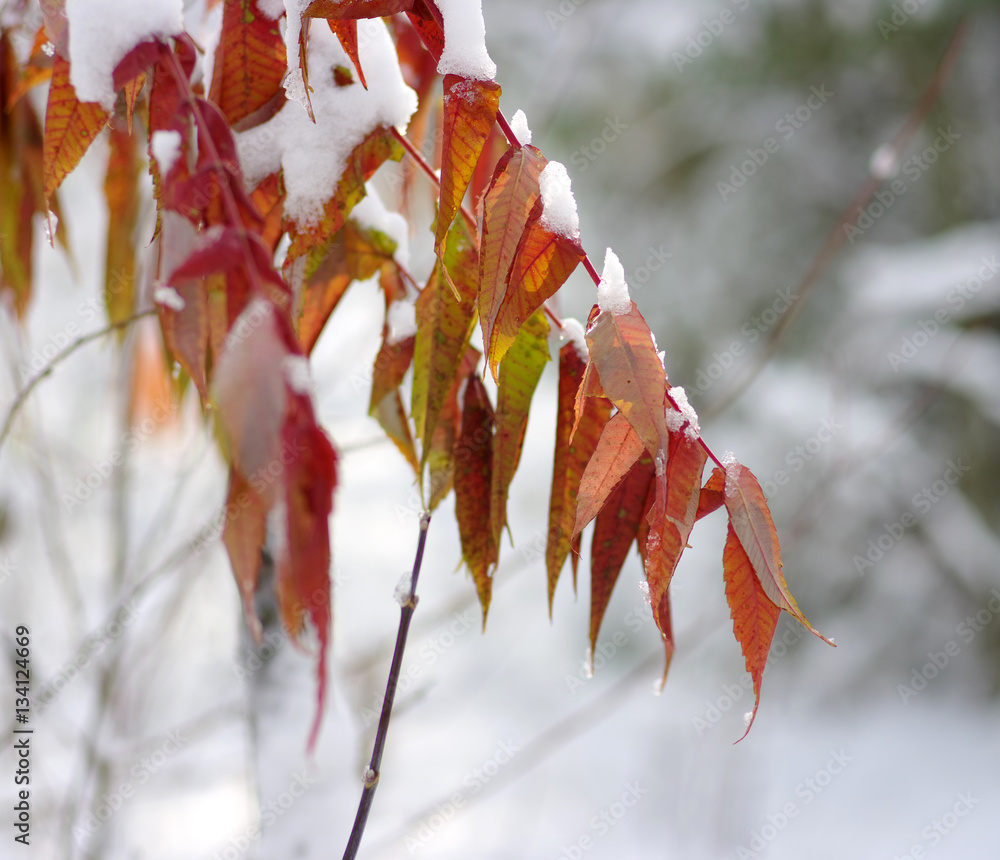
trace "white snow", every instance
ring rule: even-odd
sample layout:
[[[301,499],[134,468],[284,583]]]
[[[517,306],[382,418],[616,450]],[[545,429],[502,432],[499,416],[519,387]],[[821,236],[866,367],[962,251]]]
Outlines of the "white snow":
[[[297,102],[304,110],[309,110],[309,101],[306,91],[303,73],[300,63],[300,47],[299,42],[302,29],[302,15],[311,0],[284,0],[284,6],[286,13],[286,24],[284,36],[286,48],[286,59],[288,70],[284,82],[284,87],[288,99]]]
[[[394,599],[400,606],[404,606],[409,601],[411,589],[412,575],[410,571],[405,571],[397,583],[394,590]]]
[[[180,133],[174,130],[158,130],[153,133],[150,144],[151,151],[159,167],[161,176],[167,176],[180,152],[181,142]]]
[[[749,711],[744,713],[743,717],[744,725],[749,727],[751,722],[753,718],[753,712]]]
[[[284,0],[257,0],[257,8],[263,15],[271,20],[278,20],[285,12]]]
[[[532,134],[528,124],[526,116],[523,110],[518,109],[514,114],[510,121],[510,126],[516,137],[519,143],[523,146],[530,144],[532,140]]]
[[[872,177],[881,180],[888,179],[897,172],[899,157],[898,150],[890,144],[884,144],[874,151],[870,159],[869,170]]]
[[[597,288],[598,305],[601,311],[619,315],[628,314],[631,310],[632,304],[625,278],[623,267],[619,259],[609,247],[606,254],[601,280]]]
[[[592,679],[594,675],[594,667],[593,650],[589,645],[586,650],[583,666],[583,674],[588,679]]]
[[[651,602],[650,591],[648,583],[646,580],[638,580],[638,587],[642,595],[644,602],[649,606]]]
[[[684,433],[692,440],[698,440],[700,433],[700,425],[698,415],[690,403],[683,387],[677,386],[673,386],[669,392],[681,416],[688,423]]]
[[[381,198],[372,184],[368,183],[366,187],[366,196],[351,210],[351,217],[360,227],[377,231],[390,238],[396,245],[394,256],[395,261],[405,268],[409,266],[409,224],[402,215],[386,208]]]
[[[735,495],[738,489],[741,470],[741,466],[735,456],[731,451],[727,451],[723,456],[721,461],[725,469],[726,476],[725,487],[725,494],[727,497]]]
[[[154,302],[177,312],[182,311],[186,305],[185,301],[173,287],[165,285],[159,285],[154,289],[153,296]]]
[[[403,82],[393,42],[381,19],[359,20],[359,55],[367,77],[368,91],[359,86],[338,87],[333,80],[332,67],[352,65],[338,41],[328,27],[313,27],[310,34],[308,58],[312,91],[311,99],[316,122],[312,122],[297,104],[288,103],[268,122],[237,135],[237,146],[247,185],[251,189],[267,176],[282,168],[286,190],[285,214],[300,227],[315,224],[321,217],[324,205],[333,195],[351,151],[377,126],[395,126],[404,129],[416,107],[416,94]]]
[[[678,432],[685,422],[685,418],[680,412],[668,405],[665,409],[665,421],[667,428],[670,432]]]
[[[158,0],[154,2],[136,2],[132,0],[66,0],[66,13],[69,29],[70,79],[80,102],[97,102],[110,111],[114,107],[116,96],[113,81],[113,72],[118,63],[139,43],[156,38],[165,38],[183,32],[183,0]]]
[[[438,74],[454,74],[477,80],[494,80],[498,68],[488,54],[485,41],[485,24],[482,11],[481,0],[437,0],[436,4],[444,19],[445,46],[437,67]]]
[[[294,392],[303,395],[312,395],[312,384],[308,359],[304,356],[294,355],[289,355],[284,360],[283,366],[288,384]]]
[[[416,334],[417,326],[415,315],[415,304],[409,301],[397,300],[390,305],[387,312],[387,320],[389,331],[386,341],[389,345],[397,344]]]
[[[585,362],[589,360],[589,349],[587,345],[584,327],[581,322],[573,318],[564,318],[562,322],[562,327],[560,331],[560,336],[573,344],[580,358]]]
[[[540,219],[541,226],[553,233],[564,236],[572,240],[578,239],[580,235],[579,220],[576,202],[571,189],[571,182],[565,166],[557,161],[549,161],[538,178],[543,209]]]

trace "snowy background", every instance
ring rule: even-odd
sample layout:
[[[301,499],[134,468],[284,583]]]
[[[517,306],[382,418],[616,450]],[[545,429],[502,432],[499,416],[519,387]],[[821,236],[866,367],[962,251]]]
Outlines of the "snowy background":
[[[539,148],[568,167],[579,206],[583,242],[595,262],[612,246],[665,355],[671,382],[686,386],[714,451],[734,450],[764,483],[779,527],[789,585],[812,624],[839,643],[835,651],[782,618],[755,727],[738,746],[749,696],[722,589],[723,515],[699,522],[675,583],[676,655],[663,694],[652,695],[663,649],[639,590],[639,558],[630,557],[605,618],[595,677],[582,675],[589,603],[585,563],[576,599],[566,570],[548,622],[543,557],[555,416],[556,367],[549,365],[538,390],[508,514],[515,547],[504,547],[485,636],[471,583],[462,571],[451,499],[435,515],[379,790],[360,857],[588,858],[994,858],[1000,788],[1000,376],[1000,294],[996,260],[1000,247],[1000,17],[988,4],[733,0],[729,3],[484,0],[487,36],[508,116],[523,108]],[[311,664],[279,638],[262,656],[246,646],[238,598],[221,544],[197,542],[225,499],[225,470],[190,398],[149,433],[129,428],[118,347],[110,338],[84,347],[39,386],[0,452],[0,617],[8,652],[17,623],[31,627],[34,691],[59,678],[61,691],[33,713],[33,846],[25,853],[4,824],[0,858],[313,858],[339,856],[352,824],[399,616],[392,589],[411,564],[417,531],[409,468],[365,413],[384,306],[374,284],[352,286],[315,352],[313,372],[319,416],[343,453],[333,521],[335,596],[332,701],[314,760],[302,753],[315,700]],[[99,141],[61,191],[73,258],[39,244],[37,290],[23,334],[3,316],[0,414],[51,347],[102,325],[105,141]],[[730,403],[838,215],[865,180],[872,154],[904,125],[964,12],[973,24],[952,80],[900,161],[904,193],[840,252],[759,377]],[[563,314],[584,318],[595,298],[592,283],[577,275],[559,299]],[[781,144],[734,193],[719,189],[770,136]],[[0,757],[0,804],[10,810],[16,762],[8,740]],[[417,222],[411,267],[427,273],[429,237]],[[186,25],[209,40],[213,20],[192,4]],[[77,505],[66,497],[95,473],[98,486]],[[117,451],[128,451],[126,468],[108,466]],[[914,163],[938,138],[945,150]],[[11,691],[13,654],[0,670]],[[0,726],[14,713],[9,691]]]

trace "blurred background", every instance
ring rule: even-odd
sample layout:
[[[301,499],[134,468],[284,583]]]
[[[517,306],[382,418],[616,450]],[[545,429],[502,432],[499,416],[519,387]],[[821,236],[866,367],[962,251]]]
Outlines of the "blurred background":
[[[839,646],[834,650],[782,617],[753,730],[737,745],[752,699],[722,590],[723,515],[699,522],[673,585],[677,650],[663,694],[654,695],[663,649],[639,588],[641,563],[631,555],[606,615],[592,679],[584,671],[590,583],[584,562],[576,596],[565,570],[548,621],[543,551],[555,424],[556,366],[548,366],[538,390],[508,514],[514,547],[504,546],[485,635],[471,580],[463,573],[451,500],[434,517],[381,781],[360,857],[525,858],[993,858],[1000,791],[1000,374],[1000,13],[993,2],[758,0],[644,2],[483,0],[489,50],[498,67],[505,115],[524,109],[537,147],[568,166],[580,212],[583,244],[598,266],[608,245],[621,258],[633,296],[665,352],[670,382],[686,387],[712,449],[732,452],[760,478],[778,526],[788,582],[806,616]],[[399,618],[392,590],[413,561],[418,509],[407,464],[365,414],[384,305],[373,283],[351,288],[316,349],[313,371],[319,413],[343,454],[333,522],[335,595],[332,699],[315,758],[303,754],[315,696],[311,663],[278,637],[261,651],[248,646],[227,560],[210,527],[225,495],[225,469],[190,399],[148,434],[130,426],[117,348],[109,339],[82,349],[39,387],[0,454],[0,612],[6,645],[16,624],[30,625],[37,690],[59,689],[35,714],[32,856],[134,858],[339,857],[354,817]],[[74,258],[41,247],[39,287],[23,334],[4,316],[0,411],[15,398],[33,358],[69,330],[99,328],[105,222],[100,182],[108,148],[99,140],[62,192]],[[579,271],[558,297],[560,313],[586,319],[594,287]],[[424,276],[430,265],[429,237],[415,220],[411,268]],[[913,119],[923,97],[930,108],[895,159],[887,146]],[[873,175],[886,180],[861,214],[842,215]],[[12,796],[15,760],[8,742],[0,758],[4,805]],[[817,277],[802,283],[831,235],[843,244]],[[65,500],[92,473],[103,477],[79,505]],[[129,447],[127,467],[107,467],[111,452]],[[195,26],[209,28],[199,4],[188,10]],[[138,328],[130,342],[137,357],[148,334]],[[22,850],[4,835],[0,857]]]

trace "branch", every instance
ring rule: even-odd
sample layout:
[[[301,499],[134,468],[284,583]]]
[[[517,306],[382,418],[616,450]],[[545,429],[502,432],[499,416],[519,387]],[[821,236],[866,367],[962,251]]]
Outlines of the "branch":
[[[126,319],[110,324],[102,329],[80,337],[53,358],[48,365],[27,383],[18,393],[11,406],[0,433],[0,449],[10,432],[14,420],[29,396],[37,385],[46,377],[50,375],[54,368],[80,348],[90,342],[98,339],[120,328],[126,327],[141,318],[155,314],[156,309],[150,309],[138,313]]]
[[[344,860],[354,860],[359,849],[379,779],[379,771],[387,735],[409,627],[417,602],[416,589],[422,562],[430,519],[430,514],[426,512],[420,518],[420,534],[410,582],[409,594],[401,604],[401,616],[383,704],[370,763],[365,772],[364,786],[357,814],[347,847],[343,856]]]
[[[886,180],[892,176],[902,154],[926,118],[952,73],[963,48],[969,30],[967,21],[963,20],[958,25],[934,74],[903,126],[890,143],[876,151],[885,154],[888,167],[872,165],[867,179],[841,214],[792,295],[796,299],[768,335],[763,351],[748,372],[720,399],[705,410],[706,420],[715,417],[731,405],[753,382],[777,351],[780,343],[805,304],[806,300],[845,242],[847,234],[844,228],[854,220],[867,205]]]

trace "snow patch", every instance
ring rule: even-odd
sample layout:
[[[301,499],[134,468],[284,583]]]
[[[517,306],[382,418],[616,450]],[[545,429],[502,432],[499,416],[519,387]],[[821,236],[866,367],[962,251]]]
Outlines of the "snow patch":
[[[308,360],[305,356],[289,355],[284,359],[283,366],[285,376],[291,389],[296,393],[301,395],[310,396],[312,392],[312,384]]]
[[[532,140],[532,134],[528,124],[526,116],[523,110],[518,109],[513,116],[510,122],[510,127],[518,141],[523,146],[530,144]]]
[[[540,219],[541,226],[554,233],[575,241],[580,236],[579,221],[576,202],[571,189],[571,181],[564,165],[556,161],[549,161],[538,178],[543,209]]]
[[[608,312],[617,315],[628,314],[631,310],[632,304],[625,278],[623,267],[619,259],[609,247],[606,254],[601,280],[597,288],[598,304],[601,312]]]
[[[742,468],[735,456],[731,451],[726,451],[721,460],[726,473],[725,492],[726,497],[734,496],[737,492]]]
[[[397,583],[394,590],[394,599],[401,607],[406,605],[410,599],[412,576],[410,571],[406,571]]]
[[[586,340],[584,325],[574,318],[565,318],[562,323],[562,327],[560,331],[560,337],[573,344],[580,358],[586,363],[589,359],[589,349]]]
[[[312,27],[308,55],[312,104],[316,120],[314,124],[297,104],[288,103],[269,121],[236,136],[238,151],[248,190],[254,188],[265,177],[281,168],[287,193],[284,210],[287,217],[301,227],[314,226],[322,217],[324,205],[333,195],[351,153],[371,131],[380,126],[405,128],[416,107],[416,95],[403,81],[393,41],[381,19],[359,20],[359,55],[368,83],[368,91],[359,86],[337,87],[331,70],[336,66],[352,66],[335,35],[326,27]]]
[[[150,144],[150,148],[159,168],[160,175],[164,177],[168,174],[180,153],[181,145],[181,136],[179,132],[174,130],[158,130],[153,133]]]
[[[69,34],[70,79],[80,102],[96,102],[109,111],[113,109],[117,98],[112,78],[115,67],[137,44],[157,38],[164,39],[184,31],[183,0],[158,0],[154,2],[137,2],[133,0],[65,0]]]
[[[445,46],[437,67],[438,74],[453,74],[476,80],[493,81],[498,69],[489,56],[485,41],[485,24],[482,11],[481,0],[439,0],[436,4],[444,19]]]
[[[187,304],[177,291],[173,287],[165,285],[161,285],[154,288],[153,297],[154,302],[177,312],[183,311]]]
[[[397,300],[390,305],[387,312],[387,323],[389,327],[389,332],[385,342],[389,345],[397,344],[418,333],[415,315],[415,304],[405,300]]]
[[[309,4],[310,0],[284,0],[284,6],[286,14],[286,24],[284,37],[286,48],[286,59],[288,71],[285,78],[284,87],[288,99],[296,102],[308,111],[309,107],[309,101],[305,86],[304,77],[300,62],[300,40],[302,28],[302,15]]]
[[[695,410],[691,405],[684,389],[679,386],[673,386],[669,392],[681,416],[688,423],[684,433],[693,441],[698,439],[700,435],[700,427],[699,418]]]
[[[874,151],[870,159],[869,170],[872,177],[881,180],[889,179],[897,172],[899,159],[898,150],[890,144],[884,144]]]

